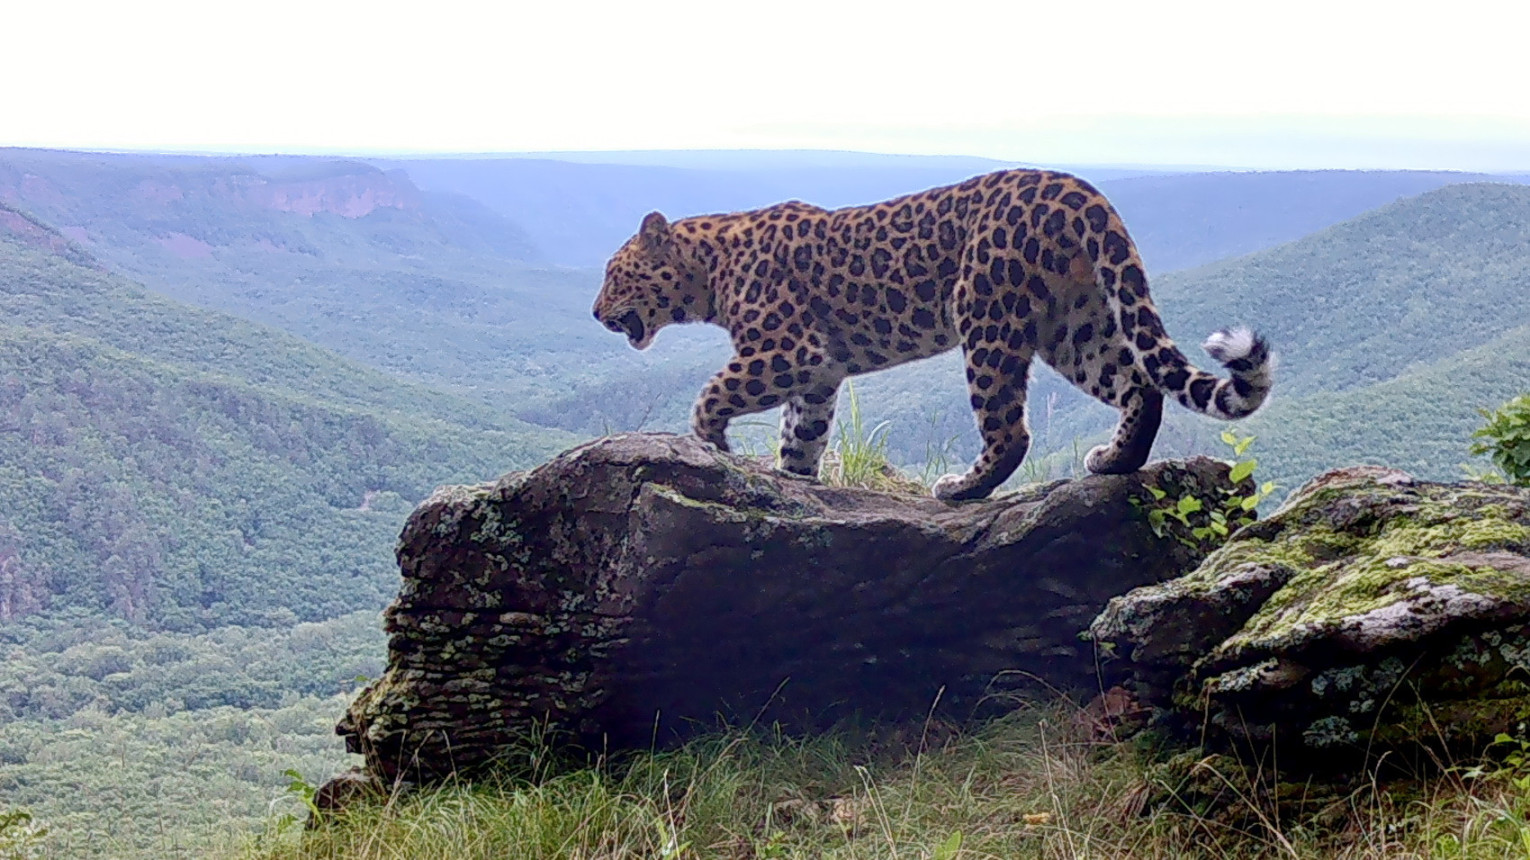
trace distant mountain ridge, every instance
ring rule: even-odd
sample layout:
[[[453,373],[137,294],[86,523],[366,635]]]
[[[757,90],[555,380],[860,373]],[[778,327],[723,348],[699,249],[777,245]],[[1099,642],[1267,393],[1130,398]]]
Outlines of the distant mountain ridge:
[[[1150,275],[1158,276],[1256,252],[1291,242],[1384,205],[1450,185],[1477,182],[1520,182],[1522,178],[1442,171],[1325,171],[1226,172],[1134,177],[1104,180],[1098,183],[1118,209],[1146,261]]]
[[[404,174],[350,161],[278,157],[230,158],[122,156],[0,149],[0,199],[39,223],[47,224],[107,266],[177,300],[273,325],[352,358],[405,377],[466,391],[489,389],[520,394],[541,384],[535,373],[551,344],[589,324],[585,292],[590,277],[528,262],[538,255],[518,228],[473,199],[419,189]]]
[[[632,234],[643,215],[656,209],[677,216],[754,208],[789,199],[804,199],[821,205],[839,206],[885,198],[935,185],[955,182],[985,170],[966,164],[909,165],[856,167],[791,166],[758,168],[690,167],[511,158],[507,159],[431,159],[374,161],[381,166],[405,170],[423,188],[468,195],[522,226],[552,262],[567,266],[598,267]]]
[[[724,170],[748,170],[822,168],[846,169],[905,168],[983,172],[1010,166],[1013,162],[972,156],[949,156],[876,153],[844,150],[785,150],[737,149],[733,150],[649,150],[559,151],[509,153],[488,153],[454,156],[458,160],[536,159],[575,163]],[[435,160],[440,157],[419,155],[406,158]]]
[[[203,158],[95,154],[0,148],[0,202],[27,210],[77,241],[121,240],[137,232],[145,242],[176,232],[213,247],[254,241],[269,250],[313,254],[313,231],[376,243],[388,237],[382,226],[400,220],[455,244],[515,260],[534,260],[539,254],[520,229],[476,202],[419,189],[407,175],[354,160]],[[335,216],[339,224],[313,223],[317,216]],[[224,229],[236,218],[243,233]],[[251,161],[266,167],[257,171]]]
[[[630,236],[646,213],[657,209],[672,217],[746,210],[794,198],[829,208],[870,203],[1015,165],[980,159],[879,156],[855,153],[756,153],[746,152],[554,153],[536,156],[372,160],[380,166],[405,170],[421,187],[469,195],[522,226],[553,263],[599,267]],[[1413,171],[1323,171],[1164,173],[1147,170],[1060,166],[1095,182],[1118,207],[1153,273],[1191,267],[1286,242],[1394,200],[1450,184],[1492,178],[1477,174]]]

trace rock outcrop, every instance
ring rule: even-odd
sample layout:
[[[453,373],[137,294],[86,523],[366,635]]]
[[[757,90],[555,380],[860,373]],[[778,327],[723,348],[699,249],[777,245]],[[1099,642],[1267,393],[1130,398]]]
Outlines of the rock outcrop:
[[[1154,464],[1138,474],[1057,482],[985,502],[951,505],[933,499],[828,487],[771,471],[751,460],[721,453],[690,437],[626,434],[579,447],[530,472],[510,474],[490,485],[441,488],[409,517],[398,548],[403,584],[386,617],[391,649],[386,673],[359,695],[338,728],[352,751],[366,753],[369,773],[390,782],[434,779],[506,758],[532,735],[552,731],[607,749],[663,743],[723,719],[808,728],[853,715],[893,718],[924,715],[939,701],[952,715],[970,716],[988,696],[1028,685],[1097,692],[1093,647],[1079,636],[1112,595],[1182,574],[1202,560],[1194,546],[1155,534],[1139,506],[1149,484],[1217,501],[1229,488],[1226,465],[1209,459]]]
[[[1530,718],[1530,490],[1476,483],[1442,484],[1417,481],[1400,471],[1358,466],[1324,474],[1297,491],[1273,516],[1242,530],[1187,577],[1138,589],[1112,601],[1091,627],[1091,635],[1119,660],[1107,665],[1106,674],[1120,673],[1140,701],[1157,709],[1157,723],[1190,743],[1227,748],[1278,750],[1282,769],[1332,772],[1387,755],[1402,762],[1428,761],[1444,753],[1479,752],[1500,731],[1514,731]]]

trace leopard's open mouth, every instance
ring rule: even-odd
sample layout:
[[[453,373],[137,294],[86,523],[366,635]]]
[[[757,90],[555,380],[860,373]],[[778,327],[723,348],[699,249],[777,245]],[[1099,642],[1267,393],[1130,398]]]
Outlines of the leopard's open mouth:
[[[613,332],[625,334],[628,338],[631,345],[636,348],[641,348],[645,343],[646,328],[640,315],[634,310],[630,310],[614,319],[604,321],[605,326]]]

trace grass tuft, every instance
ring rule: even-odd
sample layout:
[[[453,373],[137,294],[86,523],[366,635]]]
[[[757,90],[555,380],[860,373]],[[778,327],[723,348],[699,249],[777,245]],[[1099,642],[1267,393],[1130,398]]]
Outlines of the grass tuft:
[[[853,383],[846,380],[844,394],[849,418],[837,421],[832,447],[825,455],[820,472],[821,481],[829,486],[852,487],[907,494],[925,495],[929,489],[927,485],[902,473],[889,461],[887,453],[887,433],[890,422],[884,421],[868,429],[865,425],[859,401]]]
[[[667,858],[943,858],[1169,858],[1192,857],[1473,858],[1524,857],[1530,849],[1530,785],[1514,778],[1465,779],[1457,772],[1400,788],[1371,785],[1304,803],[1301,815],[1281,814],[1271,799],[1309,790],[1281,783],[1268,771],[1241,766],[1222,756],[1195,758],[1179,769],[1156,760],[1145,744],[1091,742],[1076,709],[1054,707],[1021,711],[965,735],[936,726],[907,734],[870,735],[845,730],[803,740],[770,733],[714,735],[675,751],[648,753],[569,772],[537,783],[507,779],[417,791],[347,813],[343,819],[313,832],[274,828],[245,848],[245,860],[551,858],[605,860]],[[1218,795],[1218,805],[1203,809],[1208,792]]]

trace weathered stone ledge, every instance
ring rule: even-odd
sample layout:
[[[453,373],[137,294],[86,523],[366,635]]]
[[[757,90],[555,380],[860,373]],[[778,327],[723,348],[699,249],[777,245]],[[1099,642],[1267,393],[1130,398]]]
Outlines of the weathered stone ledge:
[[[387,672],[358,697],[338,729],[376,777],[423,781],[472,770],[511,754],[532,735],[549,730],[605,749],[663,743],[724,720],[810,729],[853,715],[894,719],[925,714],[938,698],[950,714],[968,715],[992,692],[1038,684],[1065,690],[1097,690],[1093,647],[1079,636],[1112,595],[1188,572],[1201,558],[1196,549],[1154,534],[1139,506],[1149,484],[1216,500],[1228,489],[1226,465],[1209,459],[1154,464],[1138,474],[1059,482],[984,502],[951,505],[928,498],[824,487],[718,451],[690,437],[627,434],[581,446],[536,469],[481,486],[442,488],[411,515],[400,539],[401,590],[386,616],[391,645]]]

